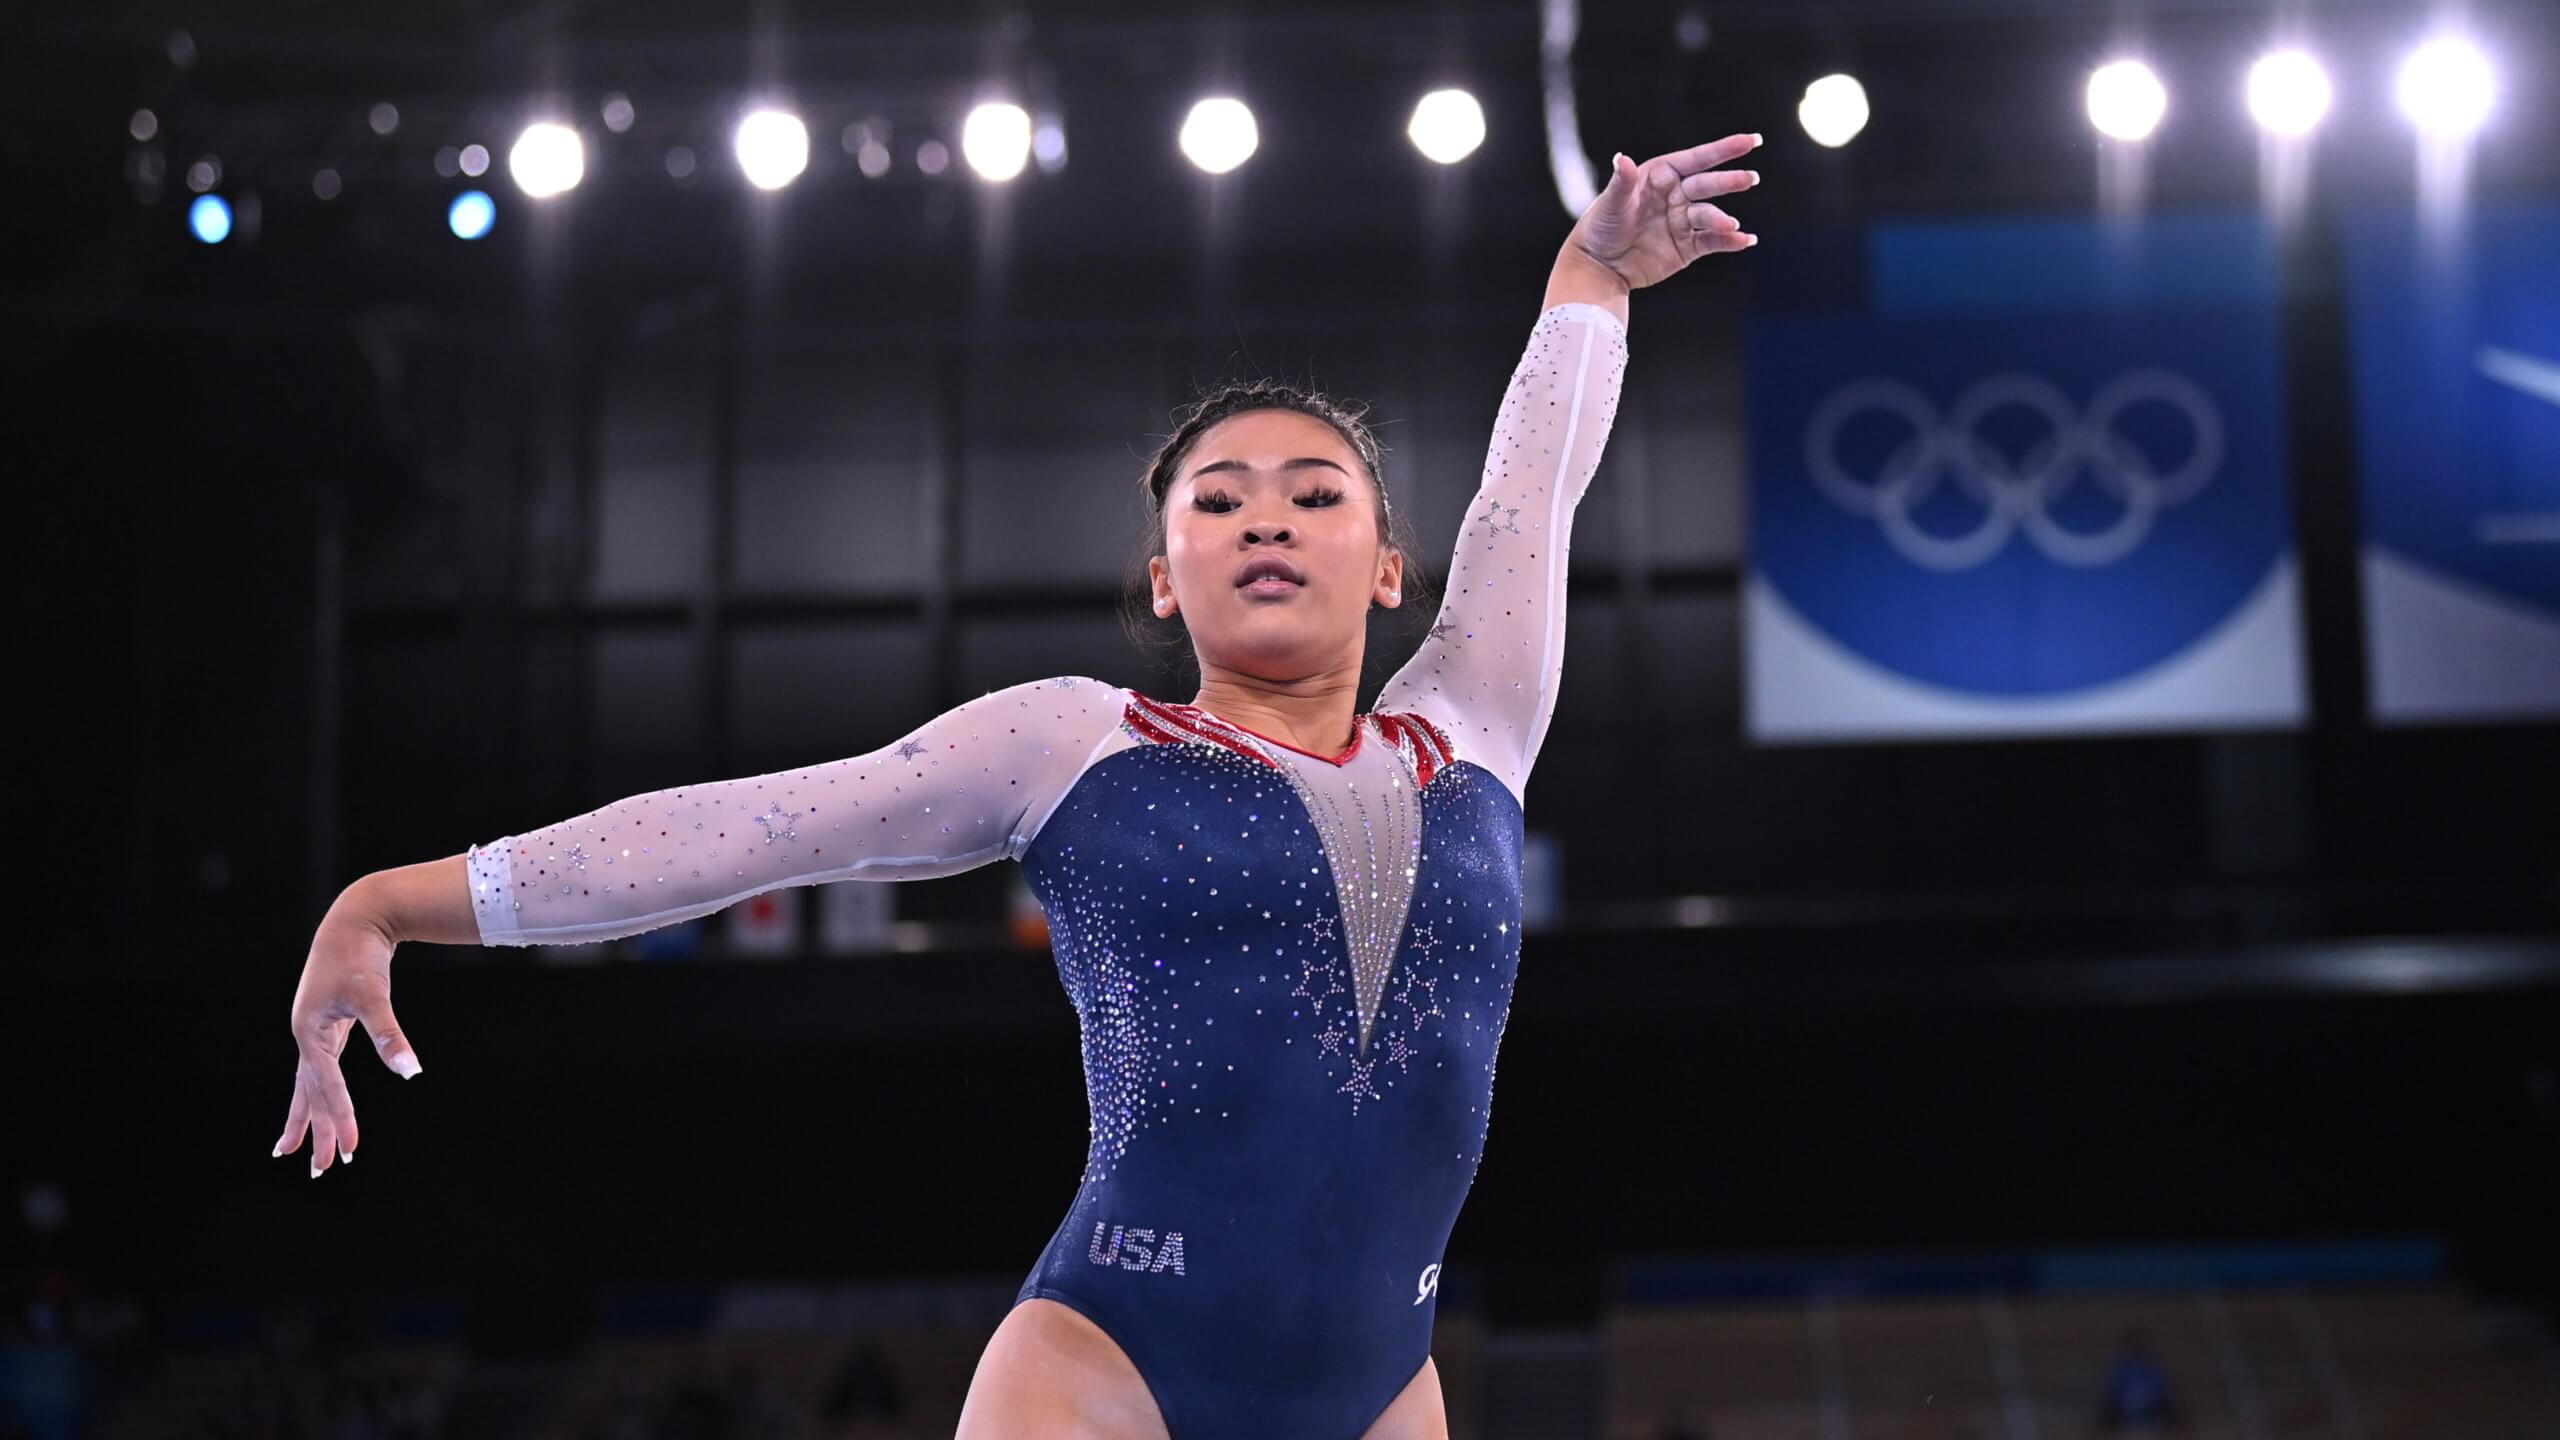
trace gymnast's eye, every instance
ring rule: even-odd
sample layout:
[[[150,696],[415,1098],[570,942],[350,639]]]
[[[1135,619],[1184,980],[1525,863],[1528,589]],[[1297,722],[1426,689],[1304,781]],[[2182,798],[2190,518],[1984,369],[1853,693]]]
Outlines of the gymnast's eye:
[[[1235,507],[1236,502],[1222,492],[1210,492],[1197,495],[1194,507],[1210,513],[1222,513]],[[1300,504],[1315,508],[1338,503],[1343,497],[1343,491],[1333,488],[1323,488],[1310,491],[1298,498]]]

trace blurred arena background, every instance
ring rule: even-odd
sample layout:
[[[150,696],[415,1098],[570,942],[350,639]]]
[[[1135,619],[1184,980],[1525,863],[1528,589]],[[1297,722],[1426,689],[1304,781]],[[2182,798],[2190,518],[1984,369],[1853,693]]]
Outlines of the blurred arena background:
[[[714,918],[596,947],[402,949],[400,1010],[434,1072],[409,1085],[352,1055],[365,1161],[322,1184],[267,1154],[291,1081],[287,1010],[313,924],[346,882],[653,789],[866,752],[967,696],[1065,670],[1187,700],[1194,677],[1134,643],[1122,616],[1144,458],[1198,384],[1269,372],[1364,399],[1440,576],[1548,261],[1606,161],[1758,129],[1765,183],[1731,205],[1763,242],[1636,297],[1624,404],[1576,528],[1566,682],[1532,788],[1528,938],[1486,1160],[1449,1249],[1435,1353],[1460,1437],[2560,1436],[2560,12],[2544,1],[2005,0],[868,6],[107,0],[13,11],[3,53],[11,245],[0,288],[12,430],[20,924],[6,979],[8,1236],[0,1436],[947,1436],[980,1349],[1074,1190],[1086,1139],[1075,1024],[1019,870],[770,892]],[[1364,706],[1430,618],[1407,612],[1372,634]]]

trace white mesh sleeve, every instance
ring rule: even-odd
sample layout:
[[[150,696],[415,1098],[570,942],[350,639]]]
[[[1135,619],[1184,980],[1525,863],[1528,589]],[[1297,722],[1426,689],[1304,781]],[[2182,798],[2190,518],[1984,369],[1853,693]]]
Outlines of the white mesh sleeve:
[[[1001,689],[955,706],[892,746],[814,766],[637,794],[548,827],[470,847],[467,869],[482,944],[576,943],[625,936],[714,912],[767,889],[848,879],[905,880],[946,876],[1021,854],[1122,716],[1127,692],[1089,676],[1060,676]]]
[[[1442,607],[1427,639],[1381,690],[1373,711],[1418,711],[1446,728],[1458,754],[1496,773],[1519,799],[1552,714],[1564,643],[1567,563],[1571,517],[1594,472],[1613,423],[1627,358],[1626,329],[1612,312],[1598,305],[1570,301],[1540,315],[1502,400],[1479,487],[1455,548]]]

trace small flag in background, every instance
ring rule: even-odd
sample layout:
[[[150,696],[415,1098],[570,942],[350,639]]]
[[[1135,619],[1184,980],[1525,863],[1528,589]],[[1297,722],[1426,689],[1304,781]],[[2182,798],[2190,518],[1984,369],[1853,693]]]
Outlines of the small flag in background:
[[[727,951],[734,956],[791,957],[801,949],[799,890],[804,887],[786,886],[751,896],[727,908]]]

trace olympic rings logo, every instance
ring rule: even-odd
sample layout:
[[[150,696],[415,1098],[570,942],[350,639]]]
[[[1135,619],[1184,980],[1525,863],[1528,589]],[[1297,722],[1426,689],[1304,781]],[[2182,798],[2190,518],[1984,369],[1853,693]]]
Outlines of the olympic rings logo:
[[[1913,563],[1940,572],[1970,571],[1994,558],[2019,531],[2048,559],[2079,568],[2099,568],[2125,559],[2145,540],[2160,512],[2194,497],[2214,478],[2224,459],[2224,429],[2218,410],[2201,386],[2168,370],[2144,369],[2121,374],[2100,388],[2080,415],[2057,385],[2013,371],[1985,377],[1964,391],[1944,416],[1910,384],[1875,377],[1848,383],[1825,397],[1806,422],[1805,459],[1814,484],[1831,501],[1850,515],[1874,518],[1894,548]],[[2145,402],[2164,403],[2179,411],[2194,440],[2186,460],[2164,474],[2114,426],[2128,409]],[[1852,478],[1837,453],[1842,429],[1872,412],[1902,421],[1911,431],[1871,482]],[[1919,529],[1910,516],[1948,476],[1983,511],[1980,520],[1962,534],[1942,535]],[[2115,521],[2093,532],[2066,528],[2054,519],[2048,507],[2070,493],[2084,474],[2123,507]],[[2011,406],[2041,417],[2049,434],[2014,461],[1980,435],[1984,418]]]

